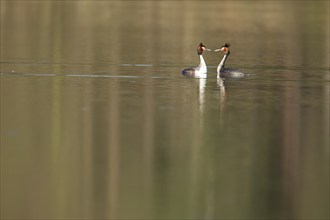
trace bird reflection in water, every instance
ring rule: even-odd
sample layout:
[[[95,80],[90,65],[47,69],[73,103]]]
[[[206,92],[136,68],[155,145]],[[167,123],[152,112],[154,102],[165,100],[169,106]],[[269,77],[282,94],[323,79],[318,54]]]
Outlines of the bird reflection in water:
[[[223,121],[223,115],[225,103],[226,95],[225,90],[224,79],[222,78],[217,78],[217,83],[219,90],[219,100],[220,108],[219,106],[220,110],[220,122],[222,125]]]
[[[200,78],[199,81],[199,109],[201,114],[203,114],[205,105],[205,92],[206,82],[206,78]]]

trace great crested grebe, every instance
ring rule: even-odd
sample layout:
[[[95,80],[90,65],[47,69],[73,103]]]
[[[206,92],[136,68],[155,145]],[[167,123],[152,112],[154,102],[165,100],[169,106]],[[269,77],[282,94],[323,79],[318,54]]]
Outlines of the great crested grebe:
[[[246,74],[237,69],[225,68],[225,63],[227,59],[230,54],[230,48],[229,50],[230,45],[231,44],[227,43],[225,45],[220,48],[215,50],[216,51],[222,51],[224,52],[224,56],[219,64],[217,68],[217,78],[241,78],[248,74]]]
[[[210,51],[212,50],[206,48],[202,43],[200,43],[197,48],[197,53],[200,59],[200,64],[196,67],[191,68],[187,68],[183,70],[182,69],[182,74],[185,76],[202,78],[206,78],[207,77],[206,72],[207,74],[207,67],[204,59],[202,55],[202,54],[205,50]]]

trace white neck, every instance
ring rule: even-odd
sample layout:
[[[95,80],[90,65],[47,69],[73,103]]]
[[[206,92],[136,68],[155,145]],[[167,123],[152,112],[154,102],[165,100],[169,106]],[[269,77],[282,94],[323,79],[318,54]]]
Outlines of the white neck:
[[[220,72],[223,67],[224,67],[227,56],[226,54],[225,54],[218,66],[217,69],[217,74],[218,72],[217,78],[219,78]]]
[[[200,63],[198,67],[198,72],[200,73],[204,73],[204,75],[207,71],[207,67],[204,59],[202,55],[200,53],[199,57],[200,59]]]

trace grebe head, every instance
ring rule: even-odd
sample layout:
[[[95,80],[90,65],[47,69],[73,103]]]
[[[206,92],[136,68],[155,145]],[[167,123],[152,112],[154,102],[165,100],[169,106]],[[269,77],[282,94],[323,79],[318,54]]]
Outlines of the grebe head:
[[[208,50],[206,51],[211,51],[211,50],[206,48],[206,46],[202,44],[202,42],[198,45],[197,50],[198,55],[200,55],[204,52],[202,51]]]
[[[231,54],[230,53],[230,48],[229,50],[230,45],[231,44],[227,43],[226,44],[222,46],[218,49],[214,50],[217,51],[222,51],[227,55]]]

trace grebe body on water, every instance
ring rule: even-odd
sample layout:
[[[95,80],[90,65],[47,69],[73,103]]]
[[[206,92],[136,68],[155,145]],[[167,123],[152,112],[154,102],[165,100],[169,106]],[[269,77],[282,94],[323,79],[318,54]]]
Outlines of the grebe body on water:
[[[206,78],[207,76],[207,67],[204,59],[202,55],[205,50],[210,51],[212,50],[206,48],[202,43],[200,43],[197,48],[197,53],[199,57],[200,61],[199,65],[196,67],[191,68],[187,68],[183,70],[182,69],[182,74],[185,76],[201,78]]]
[[[219,64],[217,68],[217,78],[241,78],[248,74],[246,74],[237,69],[225,68],[225,63],[227,59],[230,54],[230,48],[229,50],[230,45],[231,44],[227,43],[225,45],[220,48],[215,50],[216,51],[222,51],[224,52],[224,56]]]

